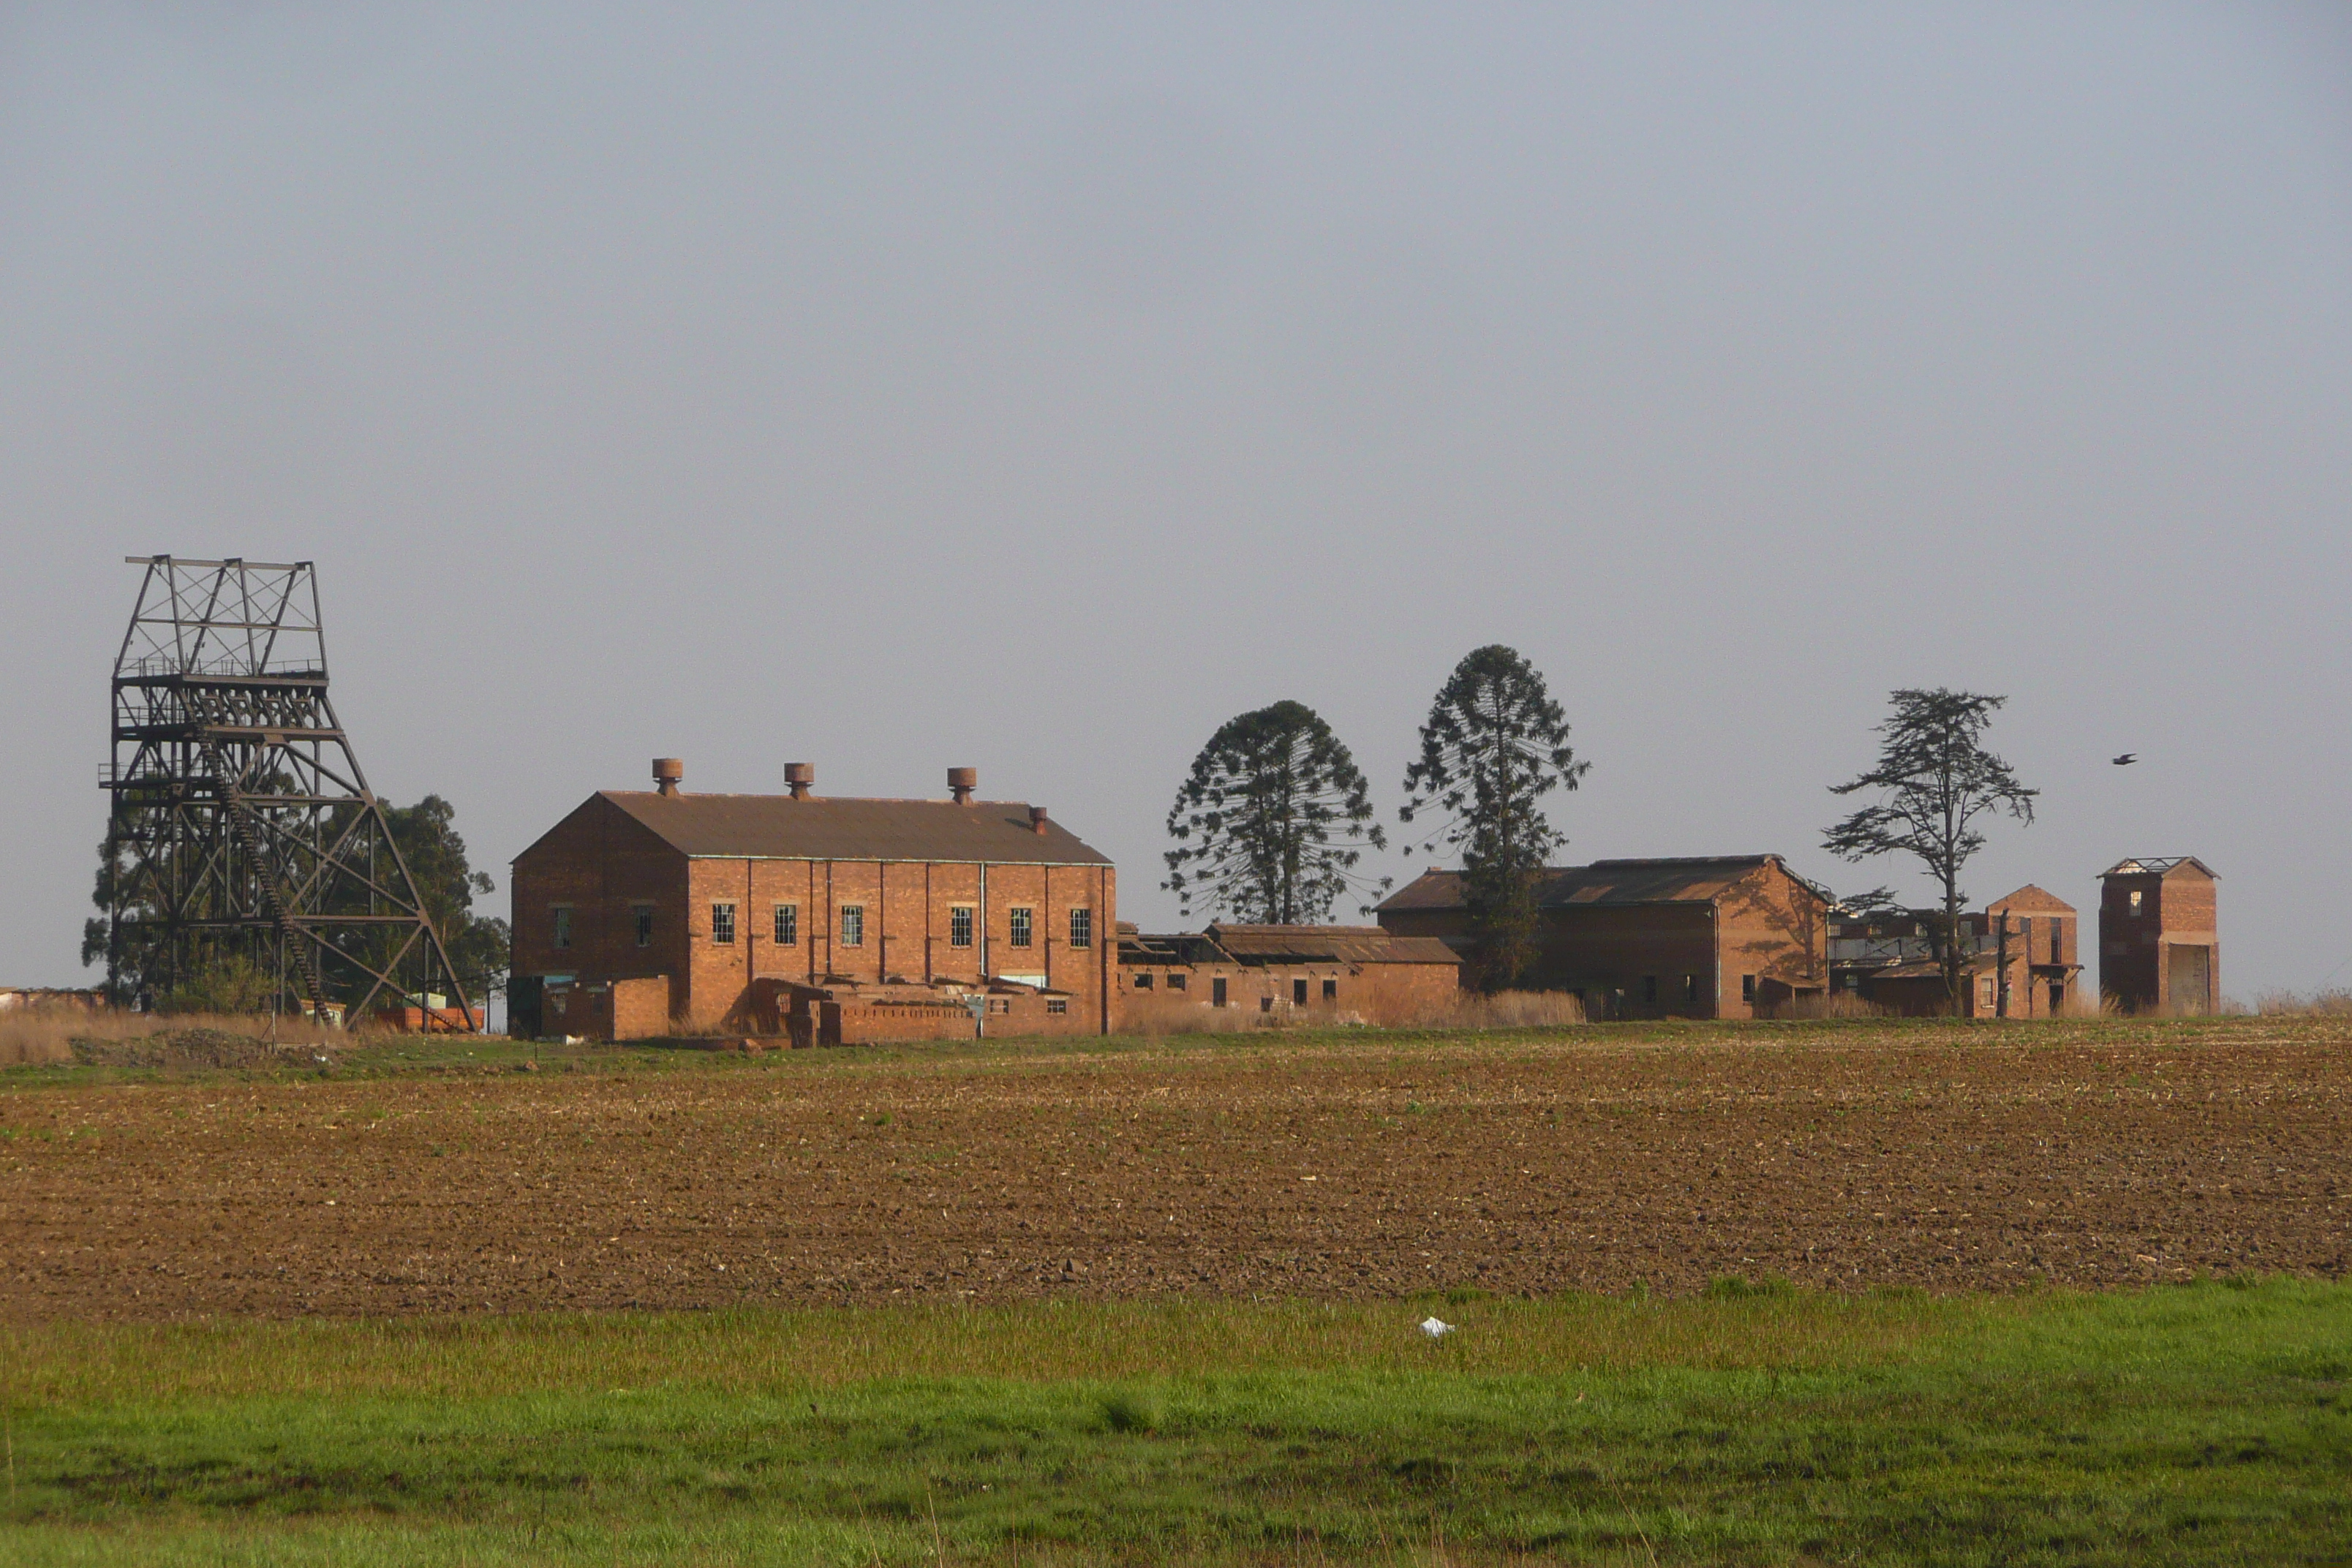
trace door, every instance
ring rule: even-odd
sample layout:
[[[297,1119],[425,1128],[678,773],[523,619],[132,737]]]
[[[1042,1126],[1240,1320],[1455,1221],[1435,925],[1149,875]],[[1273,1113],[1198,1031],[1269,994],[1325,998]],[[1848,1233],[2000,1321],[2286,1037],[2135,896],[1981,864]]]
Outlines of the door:
[[[2177,1015],[2200,1015],[2207,1011],[2210,981],[2210,948],[2201,945],[2175,945],[2169,946],[2168,996],[2168,1008]]]

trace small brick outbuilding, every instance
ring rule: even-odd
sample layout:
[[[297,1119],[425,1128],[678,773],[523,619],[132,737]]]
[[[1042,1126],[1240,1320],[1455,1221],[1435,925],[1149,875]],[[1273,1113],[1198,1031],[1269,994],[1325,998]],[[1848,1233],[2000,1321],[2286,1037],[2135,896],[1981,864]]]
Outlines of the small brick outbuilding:
[[[814,770],[793,763],[789,795],[686,794],[677,763],[656,762],[657,791],[596,793],[515,858],[512,874],[514,1032],[623,1038],[718,1028],[809,1043],[971,1036],[976,1025],[1025,1033],[1104,1033],[1115,1015],[1116,878],[1109,860],[1029,804],[977,800],[971,770],[950,771],[951,800],[827,799],[813,795]]]
[[[2217,875],[2195,857],[2127,858],[2104,872],[2100,925],[2100,973],[2102,991],[2127,1013],[2212,1014],[2221,1006]]]
[[[1119,988],[1129,1011],[1238,1008],[1247,1013],[1385,1025],[1413,1022],[1445,1005],[1460,990],[1460,960],[1444,942],[1429,938],[1399,937],[1378,927],[1213,923],[1201,933],[1146,934],[1126,925],[1119,931]]]

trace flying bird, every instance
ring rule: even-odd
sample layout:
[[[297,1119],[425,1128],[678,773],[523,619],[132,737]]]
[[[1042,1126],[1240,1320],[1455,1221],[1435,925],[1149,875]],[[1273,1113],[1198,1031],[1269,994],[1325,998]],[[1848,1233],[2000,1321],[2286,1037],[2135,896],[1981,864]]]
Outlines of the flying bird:
[[[2137,753],[2127,752],[2111,759],[2113,765],[2121,766],[2132,765],[2137,761]]]

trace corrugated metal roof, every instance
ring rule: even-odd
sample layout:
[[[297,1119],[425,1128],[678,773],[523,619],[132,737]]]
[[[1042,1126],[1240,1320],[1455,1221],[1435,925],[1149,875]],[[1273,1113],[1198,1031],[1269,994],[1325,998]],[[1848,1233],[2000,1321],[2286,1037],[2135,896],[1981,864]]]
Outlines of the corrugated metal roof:
[[[1537,889],[1540,907],[1712,902],[1759,868],[1771,864],[1788,869],[1777,855],[1601,860],[1583,867],[1547,868]],[[1430,870],[1377,907],[1381,912],[1464,908],[1463,877],[1459,871]],[[1801,878],[1795,878],[1802,886],[1814,886]]]
[[[1215,923],[1206,932],[1223,949],[1243,963],[1458,963],[1459,956],[1438,939],[1397,937],[1378,927],[1247,925]]]
[[[1026,803],[826,798],[796,799],[783,795],[600,792],[599,795],[688,857],[1108,866],[1111,861],[1050,819],[1043,834],[1033,832]]]

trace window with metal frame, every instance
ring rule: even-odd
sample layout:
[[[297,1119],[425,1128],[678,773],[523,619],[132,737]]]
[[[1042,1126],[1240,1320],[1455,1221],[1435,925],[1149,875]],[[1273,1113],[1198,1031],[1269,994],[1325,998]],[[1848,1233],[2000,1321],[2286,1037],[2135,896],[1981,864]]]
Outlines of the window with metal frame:
[[[1009,945],[1017,949],[1027,949],[1033,945],[1034,921],[1034,910],[1026,906],[1013,906],[1008,910]]]
[[[714,902],[711,906],[711,940],[714,944],[730,945],[735,943],[737,906],[731,902]]]
[[[797,945],[798,934],[798,905],[792,903],[779,903],[772,908],[772,931],[774,943],[779,946],[789,947]]]
[[[573,924],[573,910],[569,906],[557,906],[552,910],[553,944],[557,949],[567,949],[572,946]]]
[[[966,904],[950,907],[950,942],[951,948],[965,949],[973,946],[974,908]]]
[[[1074,949],[1090,949],[1092,931],[1090,909],[1080,907],[1069,910],[1069,946]]]
[[[841,906],[839,919],[839,944],[844,947],[854,948],[862,947],[865,909],[862,905],[845,904]]]
[[[640,904],[634,907],[634,917],[635,945],[641,949],[652,945],[655,918],[655,908],[648,904]]]

